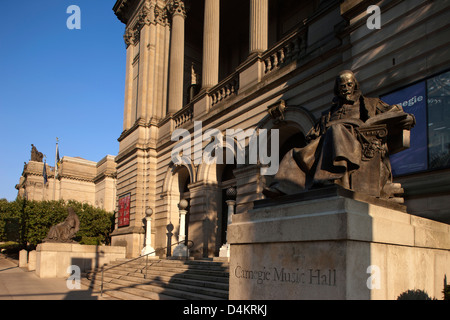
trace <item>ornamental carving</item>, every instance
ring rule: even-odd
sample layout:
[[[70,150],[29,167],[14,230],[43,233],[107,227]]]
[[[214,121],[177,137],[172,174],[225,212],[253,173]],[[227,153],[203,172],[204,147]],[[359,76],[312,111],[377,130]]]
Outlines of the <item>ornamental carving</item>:
[[[164,26],[168,25],[168,11],[167,7],[161,8],[160,9],[157,5],[154,10],[154,16],[155,18],[154,23],[157,24]]]
[[[168,23],[168,10],[166,7],[162,8],[158,7],[153,1],[147,1],[141,8],[136,15],[134,21],[127,26],[124,36],[124,40],[127,46],[131,45],[131,44],[135,45],[139,42],[140,38],[140,32],[143,26],[152,24],[154,25],[159,24],[165,27]],[[179,8],[184,7],[184,5],[177,4],[176,7]],[[181,10],[180,8],[175,10]]]
[[[186,18],[186,10],[184,1],[180,0],[170,0],[167,5],[168,9],[168,11],[173,15],[171,16],[180,15]]]

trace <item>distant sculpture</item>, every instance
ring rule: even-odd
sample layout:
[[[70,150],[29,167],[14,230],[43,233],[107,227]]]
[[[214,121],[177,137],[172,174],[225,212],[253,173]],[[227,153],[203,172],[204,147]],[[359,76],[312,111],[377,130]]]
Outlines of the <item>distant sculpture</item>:
[[[32,144],[31,143],[32,148],[31,153],[31,161],[42,162],[43,162],[43,154],[37,150],[37,148]]]
[[[78,217],[74,211],[70,206],[68,209],[68,216],[63,222],[51,227],[46,238],[42,241],[44,242],[67,243],[77,243],[72,239],[79,230],[80,226],[80,222]]]
[[[306,136],[307,144],[305,148],[294,148],[287,153],[281,162],[273,183],[262,192],[268,197],[273,198],[288,194],[293,194],[335,184],[339,185],[346,189],[401,203],[403,202],[401,185],[393,182],[389,155],[399,152],[409,147],[409,136],[410,130],[415,124],[415,119],[413,115],[405,113],[400,105],[391,106],[376,98],[369,98],[362,95],[359,85],[353,73],[347,70],[340,73],[336,78],[334,90],[335,95],[330,110],[323,115]]]

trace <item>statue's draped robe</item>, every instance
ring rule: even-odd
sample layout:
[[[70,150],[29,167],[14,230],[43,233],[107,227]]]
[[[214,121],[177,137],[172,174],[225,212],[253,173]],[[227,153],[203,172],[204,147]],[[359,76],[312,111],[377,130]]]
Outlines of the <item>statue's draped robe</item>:
[[[370,118],[381,113],[392,111],[399,111],[398,106],[390,106],[377,98],[368,98],[358,94],[354,102],[344,102],[335,97],[330,111],[324,114],[307,135],[308,144],[303,148],[294,148],[286,154],[280,164],[278,172],[275,177],[275,181],[271,186],[271,190],[285,194],[291,194],[310,189],[316,186],[322,186],[330,183],[337,183],[351,190],[351,182],[350,177],[353,172],[360,168],[362,159],[362,148],[356,124],[352,124],[352,119],[358,119],[364,122]],[[392,182],[392,174],[386,145],[383,145],[382,162],[384,173],[384,183]]]

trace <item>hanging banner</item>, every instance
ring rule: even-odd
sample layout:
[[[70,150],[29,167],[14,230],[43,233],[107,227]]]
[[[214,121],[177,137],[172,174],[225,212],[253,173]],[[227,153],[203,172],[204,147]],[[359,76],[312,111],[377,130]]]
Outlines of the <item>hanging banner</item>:
[[[390,156],[391,165],[394,176],[409,174],[410,173],[423,171],[428,169],[427,132],[426,85],[424,81],[384,96],[380,97],[383,101],[391,105],[400,104],[405,112],[413,114],[416,119],[416,125],[411,131],[410,144],[410,148],[397,154]]]
[[[130,220],[130,210],[131,194],[127,194],[119,198],[118,211],[118,227],[120,227],[129,226]]]

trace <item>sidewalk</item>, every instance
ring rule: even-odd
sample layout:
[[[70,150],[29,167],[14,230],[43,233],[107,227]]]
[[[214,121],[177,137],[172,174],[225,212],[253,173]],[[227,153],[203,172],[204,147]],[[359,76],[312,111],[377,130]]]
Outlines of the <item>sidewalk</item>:
[[[0,300],[109,300],[107,296],[101,297],[99,293],[94,291],[81,284],[81,290],[71,290],[67,288],[66,279],[41,279],[33,272],[29,272],[23,268],[19,268],[18,264],[0,255]]]

